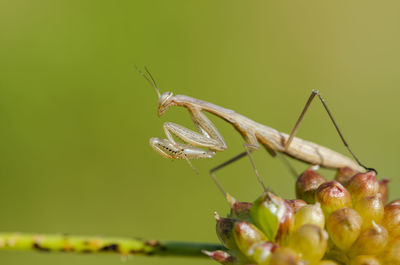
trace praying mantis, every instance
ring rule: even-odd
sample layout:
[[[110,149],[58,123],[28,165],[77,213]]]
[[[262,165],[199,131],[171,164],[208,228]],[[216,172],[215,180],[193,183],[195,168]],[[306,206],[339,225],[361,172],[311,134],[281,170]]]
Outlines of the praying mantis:
[[[169,122],[164,123],[163,128],[167,139],[159,138],[154,137],[150,139],[150,146],[159,154],[169,159],[184,159],[193,167],[190,162],[191,159],[208,158],[214,157],[217,151],[224,151],[227,147],[223,138],[215,126],[202,111],[208,112],[217,116],[232,124],[235,129],[242,135],[245,141],[245,147],[251,149],[251,151],[258,149],[262,145],[272,156],[276,156],[278,152],[309,164],[316,165],[326,168],[336,169],[347,167],[359,172],[367,170],[376,170],[364,166],[351,150],[319,91],[313,90],[304,108],[293,129],[289,135],[262,124],[256,122],[233,111],[205,101],[183,95],[175,95],[171,92],[166,92],[161,94],[150,72],[145,68],[147,75],[138,69],[139,73],[154,87],[158,96],[158,116],[163,115],[171,106],[179,106],[184,107],[188,110],[192,120],[199,131],[199,132],[194,131],[175,123]],[[312,142],[301,139],[295,136],[301,122],[315,96],[319,98],[335,127],[342,141],[354,159],[350,158],[330,149]],[[212,172],[250,153],[249,150],[246,151],[210,171]],[[181,139],[184,143],[175,141],[173,135]]]

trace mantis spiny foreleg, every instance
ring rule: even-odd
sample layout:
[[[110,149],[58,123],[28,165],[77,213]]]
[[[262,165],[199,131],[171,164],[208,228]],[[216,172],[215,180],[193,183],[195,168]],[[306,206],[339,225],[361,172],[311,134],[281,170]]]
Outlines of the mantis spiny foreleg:
[[[194,170],[196,171],[189,160],[199,158],[210,158],[214,156],[216,151],[223,151],[227,147],[223,138],[216,128],[214,124],[203,114],[199,108],[190,108],[189,110],[192,119],[195,125],[201,133],[196,132],[178,124],[170,122],[164,123],[163,128],[168,139],[152,138],[150,140],[150,144],[152,148],[165,157],[173,159],[185,159]],[[187,144],[177,143],[172,136],[175,135]],[[207,148],[211,151],[207,151],[201,148]]]

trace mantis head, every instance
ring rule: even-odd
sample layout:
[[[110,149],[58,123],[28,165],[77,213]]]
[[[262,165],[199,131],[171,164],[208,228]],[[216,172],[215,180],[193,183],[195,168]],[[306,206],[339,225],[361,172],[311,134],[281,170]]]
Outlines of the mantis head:
[[[171,92],[166,92],[161,95],[158,92],[159,97],[158,104],[158,116],[161,116],[169,107],[173,105],[173,93]]]
[[[158,96],[158,116],[161,116],[168,108],[174,104],[173,99],[173,93],[171,92],[166,92],[162,94],[160,92],[153,77],[152,76],[149,70],[145,67],[145,70],[148,75],[148,76],[144,73],[136,66],[135,66],[137,70],[149,83],[155,90]]]

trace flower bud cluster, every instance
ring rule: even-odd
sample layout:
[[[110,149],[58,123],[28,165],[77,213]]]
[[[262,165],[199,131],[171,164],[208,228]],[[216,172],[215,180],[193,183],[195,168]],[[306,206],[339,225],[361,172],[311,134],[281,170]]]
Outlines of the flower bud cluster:
[[[228,195],[228,200],[231,206],[231,212],[226,218],[215,215],[217,222],[217,235],[228,251],[205,252],[208,256],[222,264],[253,265],[380,265],[388,264],[400,265],[400,199],[387,204],[388,192],[388,179],[378,181],[373,171],[358,173],[348,168],[339,169],[334,181],[327,181],[323,176],[316,172],[316,167],[311,167],[300,176],[296,183],[296,200],[286,200],[269,191],[264,192],[261,196],[252,203],[239,202]]]

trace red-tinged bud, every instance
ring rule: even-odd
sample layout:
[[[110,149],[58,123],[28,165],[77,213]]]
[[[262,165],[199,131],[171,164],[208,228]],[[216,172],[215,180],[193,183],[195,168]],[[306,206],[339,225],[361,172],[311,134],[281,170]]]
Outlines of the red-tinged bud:
[[[285,200],[285,210],[283,216],[280,220],[279,228],[278,233],[275,239],[276,240],[281,242],[285,242],[284,241],[289,234],[294,230],[295,222],[295,215],[292,208],[289,205]]]
[[[273,241],[277,238],[281,238],[287,234],[294,226],[294,215],[291,207],[287,204],[285,200],[269,192],[264,192],[253,204],[250,210],[250,214],[253,221],[259,228],[263,231],[270,241]]]
[[[231,209],[230,216],[228,217],[245,221],[249,221],[251,220],[250,215],[250,209],[252,205],[251,203],[247,202],[239,202],[234,198],[228,194],[227,195],[226,197],[230,205]]]
[[[333,261],[329,260],[324,260],[320,262],[319,261],[318,265],[339,265],[339,264]]]
[[[360,255],[352,259],[350,265],[381,265],[380,261],[376,258],[373,256],[364,255]]]
[[[361,233],[359,237],[353,245],[350,251],[351,256],[366,255],[375,255],[380,253],[385,247],[387,243],[388,239],[388,234],[387,230],[383,227],[378,225],[374,222],[373,222],[371,227]]]
[[[394,200],[387,204],[385,207],[395,205],[400,205],[400,199],[396,199],[398,200]]]
[[[360,173],[354,170],[349,167],[344,167],[339,169],[338,168],[335,178],[335,180],[341,183],[342,185],[346,185],[349,180],[355,175],[355,174]]]
[[[381,198],[381,194],[379,193],[374,196],[369,196],[361,198],[355,205],[354,209],[358,212],[363,219],[363,230],[370,227],[371,226],[373,221],[378,224],[382,224],[381,223],[384,213],[384,206]]]
[[[286,201],[293,210],[295,214],[296,212],[304,206],[308,205],[307,204],[306,202],[300,199],[295,199],[293,200],[286,200]]]
[[[400,263],[400,239],[390,241],[384,250],[379,256],[380,260],[382,260],[382,265],[399,265]]]
[[[276,244],[271,242],[260,242],[260,243],[252,245],[248,251],[248,252],[251,257],[257,264],[258,265],[268,265],[270,260],[271,255],[280,247]]]
[[[228,253],[224,251],[219,250],[211,252],[209,251],[205,251],[204,249],[203,253],[208,256],[212,259],[224,265],[233,265],[234,263],[234,258]]]
[[[234,238],[236,243],[238,247],[244,255],[250,258],[252,258],[253,252],[249,251],[254,244],[256,244],[267,241],[268,240],[266,236],[255,226],[247,222],[243,221],[240,221],[234,224]]]
[[[362,219],[360,215],[354,210],[350,208],[342,208],[332,213],[328,218],[326,227],[330,238],[335,245],[340,249],[344,251],[348,251],[358,237],[361,231],[362,223]]]
[[[312,205],[307,205],[303,207],[296,213],[295,218],[296,219],[295,226],[295,230],[296,230],[300,227],[306,224],[312,224],[317,226],[321,228],[324,228],[325,224],[325,217],[321,208],[320,203],[316,202],[318,203],[316,203]]]
[[[269,265],[299,265],[304,264],[300,259],[299,255],[296,252],[289,248],[283,247],[285,248],[280,248],[275,251],[271,256],[271,257]]]
[[[294,250],[301,254],[302,259],[306,260],[310,263],[315,263],[320,260],[321,260],[324,255],[327,248],[328,237],[328,233],[320,227],[315,225],[307,224],[302,226],[296,231],[291,235],[289,242],[289,246]]]
[[[350,179],[346,187],[349,192],[350,192],[353,202],[354,203],[355,203],[363,197],[368,196],[372,196],[376,195],[379,191],[379,184],[377,180],[375,175],[376,175],[374,171],[369,171],[369,172],[357,174]]]
[[[381,193],[382,197],[383,204],[386,204],[388,200],[389,196],[389,191],[388,184],[390,181],[390,180],[385,178],[379,181],[379,193]]]
[[[400,235],[400,205],[386,205],[384,211],[384,216],[382,221],[382,225],[386,228],[391,238],[392,238],[396,237]]]
[[[343,185],[336,181],[329,181],[321,184],[317,190],[316,197],[316,201],[320,203],[323,211],[326,217],[327,217],[333,212],[339,209],[346,207],[351,207],[352,203],[351,201],[351,197],[349,193]]]
[[[233,233],[235,222],[236,224],[237,220],[229,218],[224,218],[220,217],[216,212],[214,215],[216,219],[217,222],[216,227],[216,231],[219,238],[223,245],[227,248],[231,250],[236,250],[238,249],[234,237],[234,231]]]
[[[324,177],[319,174],[315,171],[318,167],[312,166],[301,175],[298,178],[296,184],[296,197],[305,201],[311,204],[315,202],[315,193],[317,189],[320,185],[326,181]]]

